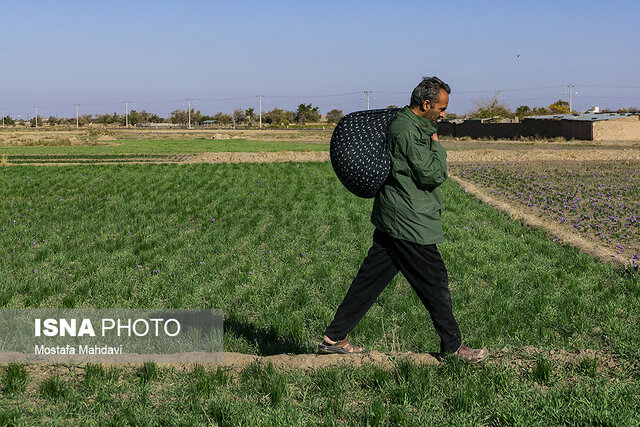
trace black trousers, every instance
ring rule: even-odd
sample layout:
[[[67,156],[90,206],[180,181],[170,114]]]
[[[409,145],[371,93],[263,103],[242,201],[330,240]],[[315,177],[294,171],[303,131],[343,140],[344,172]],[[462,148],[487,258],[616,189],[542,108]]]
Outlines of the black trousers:
[[[422,245],[398,239],[376,229],[373,236],[373,243],[333,320],[324,333],[329,338],[335,341],[343,339],[351,332],[394,276],[401,271],[428,311],[441,342],[441,352],[456,351],[461,343],[461,333],[457,322],[453,314],[447,271],[435,244],[429,245]]]

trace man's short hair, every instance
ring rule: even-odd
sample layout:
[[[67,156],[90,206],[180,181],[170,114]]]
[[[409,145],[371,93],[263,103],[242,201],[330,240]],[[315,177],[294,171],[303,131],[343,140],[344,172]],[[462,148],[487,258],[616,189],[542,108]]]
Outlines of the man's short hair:
[[[421,106],[427,99],[432,104],[437,103],[441,89],[450,94],[451,90],[448,84],[447,84],[437,77],[433,76],[434,77],[423,77],[422,81],[416,86],[411,95],[410,106]]]

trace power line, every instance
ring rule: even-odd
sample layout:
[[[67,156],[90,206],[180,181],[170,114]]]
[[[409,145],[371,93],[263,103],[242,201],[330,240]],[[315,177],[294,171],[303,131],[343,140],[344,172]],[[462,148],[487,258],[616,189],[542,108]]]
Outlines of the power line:
[[[321,95],[263,95],[264,97],[275,98],[312,98],[333,97],[353,95],[358,95],[362,92],[350,92],[348,93],[333,94]]]
[[[608,85],[588,85],[579,84],[575,85],[578,86],[588,88],[606,88],[625,89],[640,89],[640,86],[628,86]]]

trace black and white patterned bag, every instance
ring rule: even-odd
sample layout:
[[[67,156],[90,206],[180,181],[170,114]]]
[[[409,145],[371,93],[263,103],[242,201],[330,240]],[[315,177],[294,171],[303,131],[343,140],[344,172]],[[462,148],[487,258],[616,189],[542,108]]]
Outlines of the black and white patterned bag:
[[[387,141],[387,133],[389,126],[396,116],[400,108],[389,109],[367,110],[350,113],[341,119],[333,132],[330,144],[330,156],[332,165],[337,176],[344,186],[357,197],[370,198],[374,197],[388,176],[391,164]]]

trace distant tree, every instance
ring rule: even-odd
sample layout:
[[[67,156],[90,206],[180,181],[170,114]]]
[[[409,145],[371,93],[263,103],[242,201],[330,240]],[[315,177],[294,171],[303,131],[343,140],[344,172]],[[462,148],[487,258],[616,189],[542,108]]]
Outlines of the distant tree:
[[[30,122],[31,127],[35,127],[36,125],[41,126],[42,124],[42,117],[41,117],[38,115],[31,119]]]
[[[342,110],[337,109],[333,109],[328,112],[327,113],[326,117],[328,122],[331,123],[338,123],[344,116]]]
[[[296,120],[297,115],[296,114],[294,111],[284,109],[284,116],[287,124],[288,123],[294,123]],[[317,120],[319,121],[320,119],[320,115],[318,112]]]
[[[4,118],[5,127],[6,126],[11,126],[15,125],[15,120],[14,120],[8,115],[7,114]]]
[[[244,122],[247,118],[247,116],[244,110],[240,109],[236,109],[233,113],[233,117],[234,123],[239,124]]]
[[[560,99],[557,101],[549,105],[548,108],[552,115],[553,114],[566,114],[570,113],[569,104],[569,103]]]
[[[218,112],[213,116],[213,120],[217,121],[220,124],[227,125],[232,123],[233,119],[231,115],[220,112]]]
[[[188,122],[188,114],[187,110],[176,109],[171,112],[169,117],[169,121],[174,124],[187,124]]]
[[[310,123],[315,123],[320,121],[319,107],[313,107],[312,104],[299,104],[296,115],[296,121],[301,124],[312,122]]]
[[[134,127],[137,123],[141,123],[141,121],[140,114],[135,110],[130,110],[128,116],[128,121],[129,125],[133,125]]]
[[[139,118],[139,122],[142,123],[159,123],[163,122],[163,119],[156,114],[148,112],[145,111],[147,110],[142,110],[141,112],[137,113]]]
[[[47,120],[47,124],[50,126],[54,126],[57,124],[61,124],[62,122],[62,120],[60,120],[54,116],[50,116]]]
[[[113,114],[106,114],[97,116],[96,121],[96,122],[104,125],[118,123],[124,123],[124,118],[114,112]]]
[[[390,104],[392,105],[389,105],[385,108],[390,109],[400,108],[396,105]]]
[[[445,119],[456,119],[461,118],[458,114],[452,113],[446,113]]]
[[[640,109],[636,107],[631,107],[627,110],[631,113],[640,113]]]
[[[267,124],[278,125],[285,125],[290,123],[285,119],[284,110],[278,108],[274,108],[267,112],[263,112],[262,117],[262,122]]]
[[[86,114],[78,117],[78,122],[79,126],[83,126],[93,122],[93,115],[91,114]],[[76,119],[71,119],[74,120],[74,122],[71,124],[75,124],[75,120]]]
[[[249,108],[245,110],[246,119],[248,123],[249,126],[253,125],[255,122],[256,116],[254,110],[254,108]]]
[[[520,118],[522,118],[531,114],[531,109],[530,107],[525,105],[520,105],[515,111],[515,115]]]
[[[191,109],[191,124],[194,125],[201,125],[203,122],[203,116],[200,110],[194,111],[194,109]]]
[[[530,114],[536,116],[543,115],[547,115],[551,114],[551,112],[548,108],[544,107],[533,107],[531,113],[533,114]]]
[[[500,99],[500,92],[498,91],[492,97],[473,100],[471,101],[475,108],[468,113],[469,116],[484,119],[484,118],[501,117],[513,117],[513,113],[506,103]]]
[[[283,110],[278,108],[275,108],[270,111],[262,115],[265,123],[276,125],[287,125],[294,121],[295,121],[296,117],[295,113],[291,111],[287,110]]]

